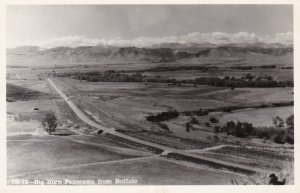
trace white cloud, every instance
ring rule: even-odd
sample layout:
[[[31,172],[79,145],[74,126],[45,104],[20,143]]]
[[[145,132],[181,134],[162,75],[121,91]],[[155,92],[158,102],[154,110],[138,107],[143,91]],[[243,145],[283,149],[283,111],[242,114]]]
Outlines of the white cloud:
[[[101,44],[101,41],[97,39],[91,39],[87,38],[84,36],[67,36],[69,37],[64,37],[56,38],[44,41],[38,41],[26,42],[26,45],[34,45],[39,46],[43,48],[48,48],[59,47],[63,46],[64,47],[69,47],[88,46],[95,46]]]
[[[290,32],[282,33],[277,33],[274,38],[274,41],[277,42],[281,42],[287,44],[292,44],[293,42],[293,33],[289,31]]]
[[[120,38],[116,38],[108,40],[102,39],[91,39],[84,36],[71,36],[52,39],[46,41],[34,42],[27,42],[22,45],[34,45],[39,46],[43,48],[49,48],[62,46],[67,47],[90,46],[102,45],[123,47],[126,46],[147,47],[155,44],[166,43],[199,43],[208,42],[216,44],[231,43],[252,43],[257,42],[274,43],[293,44],[293,32],[279,33],[272,36],[259,36],[253,33],[244,32],[232,33],[232,34],[220,32],[207,33],[203,33],[193,32],[185,35],[179,36],[169,36],[160,38],[140,37],[132,40],[128,40]]]

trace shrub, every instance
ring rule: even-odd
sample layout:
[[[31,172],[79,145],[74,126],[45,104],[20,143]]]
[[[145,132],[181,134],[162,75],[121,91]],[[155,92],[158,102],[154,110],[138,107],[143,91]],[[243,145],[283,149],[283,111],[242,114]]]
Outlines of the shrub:
[[[248,137],[251,133],[253,129],[252,124],[250,124],[246,122],[237,122],[236,126],[234,128],[234,136],[242,138]]]
[[[180,115],[179,114],[175,109],[174,111],[162,112],[156,115],[151,115],[146,117],[146,119],[147,121],[156,122],[166,121],[172,119],[176,118]]]
[[[286,125],[289,127],[287,128],[292,128],[294,131],[294,115],[289,116],[286,120]]]
[[[273,139],[274,142],[280,144],[284,144],[285,142],[284,135],[283,135],[279,133],[275,135]]]
[[[208,115],[209,112],[206,110],[200,109],[194,113],[198,116],[203,116]]]
[[[224,132],[225,130],[227,134],[242,138],[248,137],[249,136],[255,134],[255,131],[253,126],[252,125],[252,124],[245,122],[239,122],[239,121],[236,123],[232,121],[230,121],[226,123],[226,124],[222,129]]]
[[[294,144],[294,136],[292,135],[287,135],[285,139],[286,142],[290,144]]]
[[[276,134],[275,133],[275,129],[270,127],[257,127],[259,128],[255,128],[255,134],[258,138],[263,139],[270,139],[272,135]]]
[[[190,132],[190,123],[188,121],[186,124],[186,132]]]
[[[212,127],[211,126],[209,122],[207,122],[204,124],[208,127]]]
[[[242,138],[245,138],[249,136],[256,136],[257,138],[264,139],[271,139],[273,142],[281,144],[287,143],[292,144],[294,144],[294,132],[288,127],[289,128],[261,127],[253,127],[253,125],[249,123],[245,122],[239,122],[228,121],[224,126],[219,128],[217,127],[214,128],[216,133],[219,132],[225,132],[228,134],[226,135],[231,135]]]
[[[219,120],[217,118],[213,117],[211,117],[210,120],[211,123],[219,123]]]
[[[192,117],[190,123],[193,124],[199,124],[199,121],[194,117]]]
[[[233,185],[269,185],[269,181],[270,181],[269,175],[275,171],[272,169],[264,169],[263,172],[246,176],[242,178],[241,177],[237,177],[231,178],[230,183]],[[276,172],[277,176],[281,179],[285,179],[286,181],[286,185],[293,185],[294,183],[294,162],[288,161],[284,161],[286,162],[282,162],[278,165],[273,163],[270,163],[270,168],[279,168],[278,172]]]
[[[220,126],[214,126],[214,131],[215,133],[219,133],[220,131]]]
[[[163,129],[169,131],[170,131],[169,127],[167,127],[169,126],[163,123],[158,123],[158,126]]]

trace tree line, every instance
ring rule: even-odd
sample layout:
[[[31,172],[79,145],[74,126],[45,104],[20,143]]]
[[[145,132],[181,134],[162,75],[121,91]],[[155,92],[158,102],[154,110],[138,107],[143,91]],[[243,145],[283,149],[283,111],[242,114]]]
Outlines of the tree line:
[[[216,66],[162,66],[151,68],[140,70],[124,70],[119,72],[126,73],[131,73],[138,72],[142,73],[147,72],[157,72],[176,71],[197,70],[201,70],[202,72],[206,72],[210,70],[214,70],[225,69],[231,69],[248,70],[256,68],[257,69],[268,69],[277,68],[277,66],[275,65],[262,65],[258,66],[229,66],[231,67],[223,66],[222,67]]]
[[[244,76],[240,78],[225,76],[224,78],[214,77],[202,77],[194,79],[188,79],[178,80],[174,78],[170,79],[163,78],[159,76],[155,77],[148,77],[140,72],[130,73],[122,73],[112,70],[108,71],[102,72],[97,71],[87,72],[79,72],[63,73],[55,75],[61,77],[71,77],[79,80],[91,82],[143,82],[147,83],[148,82],[158,83],[181,84],[208,85],[210,86],[223,87],[239,88],[246,87],[258,87],[262,88],[279,87],[293,87],[294,85],[293,80],[279,81],[275,81],[271,76],[263,77],[256,77],[248,73]]]
[[[231,121],[227,121],[225,125],[221,127],[219,126],[215,126],[214,129],[216,133],[219,133],[224,132],[228,135],[230,135],[241,138],[254,137],[258,137],[256,138],[271,140],[276,143],[283,144],[285,143],[294,144],[294,115],[290,115],[285,121],[281,118],[279,117],[275,117],[273,118],[273,122],[274,126],[268,127],[255,127],[251,124],[252,123],[236,121],[238,122]]]

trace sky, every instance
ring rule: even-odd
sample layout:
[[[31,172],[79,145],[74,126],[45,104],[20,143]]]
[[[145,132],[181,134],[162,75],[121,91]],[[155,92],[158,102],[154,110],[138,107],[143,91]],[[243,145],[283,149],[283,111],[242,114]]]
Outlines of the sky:
[[[161,43],[168,42],[188,43],[192,42],[196,43],[209,42],[218,44],[223,43],[231,43],[246,42],[250,43],[260,41],[269,43],[272,42],[288,44],[293,43],[293,7],[290,5],[9,5],[7,8],[7,28],[7,47],[14,47],[24,45],[35,45],[47,48],[61,46],[75,47],[80,46],[110,45],[123,46],[136,46],[141,47]]]

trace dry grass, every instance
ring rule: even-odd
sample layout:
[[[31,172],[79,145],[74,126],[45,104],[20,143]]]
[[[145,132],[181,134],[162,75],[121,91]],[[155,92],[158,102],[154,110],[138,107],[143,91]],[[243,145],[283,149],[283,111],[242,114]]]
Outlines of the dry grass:
[[[275,172],[271,170],[266,170],[261,174],[250,175],[246,177],[241,179],[233,178],[229,182],[233,185],[268,185],[269,183],[269,175],[273,173],[277,176],[278,176],[279,181],[281,181],[284,179],[286,180],[286,184],[284,185],[293,185],[294,183],[294,162],[285,162],[281,164],[281,169],[279,172]]]

